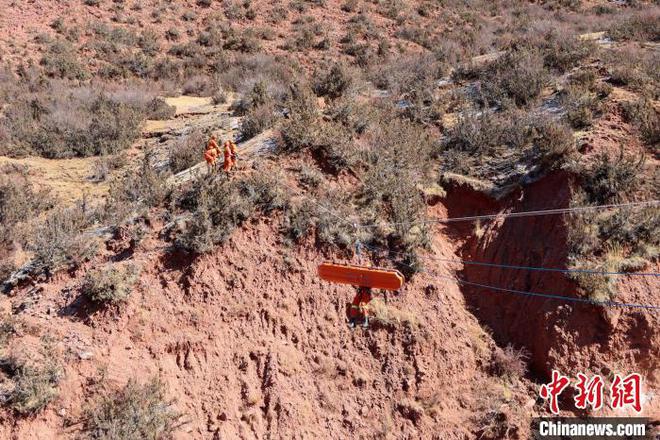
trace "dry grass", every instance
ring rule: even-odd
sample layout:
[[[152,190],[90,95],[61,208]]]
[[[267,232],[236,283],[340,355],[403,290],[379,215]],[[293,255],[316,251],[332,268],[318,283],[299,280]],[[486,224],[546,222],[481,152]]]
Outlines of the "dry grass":
[[[85,412],[83,419],[83,430],[85,438],[92,440],[111,440],[168,439],[172,437],[176,429],[182,425],[181,419],[182,415],[175,410],[171,401],[167,401],[163,383],[156,379],[142,385],[133,380],[129,381],[125,387],[114,394],[102,397],[95,406]]]
[[[415,313],[401,310],[387,303],[382,298],[374,298],[366,307],[367,313],[369,317],[370,321],[374,322],[385,327],[394,327],[405,326],[415,328],[419,327],[420,323]]]
[[[29,357],[18,357],[11,354],[0,358],[0,376],[4,376],[0,395],[4,404],[8,406],[20,415],[26,416],[40,412],[59,395],[58,383],[64,374],[57,355],[48,341],[44,340],[38,353],[34,353]]]
[[[139,277],[140,270],[134,265],[129,263],[123,264],[115,263],[99,269],[89,271],[85,276],[82,282],[81,291],[91,300],[97,303],[104,304],[118,304],[127,300],[133,288]]]

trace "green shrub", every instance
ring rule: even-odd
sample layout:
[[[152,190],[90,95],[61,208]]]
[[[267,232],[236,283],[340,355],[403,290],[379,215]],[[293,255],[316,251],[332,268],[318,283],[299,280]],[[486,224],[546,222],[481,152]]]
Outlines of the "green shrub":
[[[81,287],[83,294],[92,301],[101,304],[117,304],[126,301],[139,277],[139,270],[133,264],[110,264],[104,268],[88,271],[83,280]]]
[[[110,440],[169,439],[181,424],[180,420],[182,415],[172,408],[172,402],[166,400],[164,385],[158,379],[153,379],[149,383],[142,385],[131,379],[124,388],[113,395],[104,396],[94,407],[85,411],[83,422],[83,430],[86,438],[93,440]]]
[[[352,85],[354,81],[353,74],[344,66],[340,64],[334,64],[327,73],[318,78],[314,87],[316,94],[320,96],[327,96],[331,99],[336,99],[343,95]]]
[[[61,41],[57,41],[49,46],[46,52],[41,59],[40,63],[47,75],[51,77],[67,79],[86,79],[89,75],[86,69],[78,62],[79,56],[72,47],[67,43]]]

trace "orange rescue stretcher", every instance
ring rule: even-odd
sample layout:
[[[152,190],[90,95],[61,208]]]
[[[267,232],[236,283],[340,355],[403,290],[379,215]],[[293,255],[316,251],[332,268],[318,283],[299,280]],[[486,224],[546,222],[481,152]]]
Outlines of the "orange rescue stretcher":
[[[360,266],[348,265],[325,262],[318,266],[318,274],[321,279],[331,282],[387,290],[397,290],[401,288],[405,280],[404,276],[397,270],[378,268],[372,268]]]

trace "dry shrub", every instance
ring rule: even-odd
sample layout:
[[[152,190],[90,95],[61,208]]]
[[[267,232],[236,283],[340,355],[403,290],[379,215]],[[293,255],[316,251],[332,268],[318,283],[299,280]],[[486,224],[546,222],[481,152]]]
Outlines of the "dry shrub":
[[[507,345],[504,349],[496,347],[492,354],[491,361],[491,369],[492,373],[498,376],[503,377],[509,380],[513,380],[521,378],[526,374],[527,370],[526,360],[530,355],[523,349],[516,349],[511,345]]]
[[[294,84],[291,88],[291,97],[288,103],[289,111],[288,117],[281,127],[281,134],[282,140],[281,147],[284,151],[293,153],[300,151],[314,144],[314,140],[317,134],[316,130],[320,117],[320,111],[317,104],[316,97],[308,86],[301,84]]]
[[[0,244],[13,240],[15,237],[16,228],[20,225],[36,217],[41,213],[52,206],[52,202],[46,189],[39,189],[30,184],[28,179],[27,172],[21,169],[15,169],[5,166],[0,171],[3,175],[0,175]]]
[[[120,221],[141,207],[149,207],[156,206],[164,201],[167,196],[169,191],[166,183],[166,176],[155,169],[153,162],[152,154],[148,151],[144,157],[141,164],[138,168],[130,170],[125,176],[119,177],[111,182],[105,212],[107,218]]]
[[[473,393],[476,397],[474,415],[471,421],[473,430],[477,438],[488,440],[504,440],[521,438],[529,428],[529,417],[528,410],[521,402],[507,398],[507,392],[504,388],[488,383],[475,384]]]
[[[623,106],[625,115],[627,120],[637,127],[644,141],[649,145],[657,147],[660,143],[660,116],[658,112],[655,108],[652,101],[646,98],[641,98],[635,101],[623,103]]]
[[[536,100],[547,81],[548,77],[541,54],[537,51],[526,49],[519,49],[507,53],[493,62],[481,68],[479,74],[482,96],[486,105],[496,104],[506,107],[511,103],[520,106],[528,105]]]
[[[178,139],[170,148],[169,155],[169,167],[173,174],[188,169],[201,161],[202,156],[205,146],[206,136],[199,130],[194,130]]]
[[[340,191],[327,191],[316,196],[312,199],[304,199],[299,203],[292,206],[287,210],[283,228],[286,232],[288,237],[295,242],[299,242],[306,237],[313,234],[315,244],[320,247],[331,246],[345,250],[355,244],[355,227],[347,220],[353,216],[350,194]]]
[[[601,154],[598,158],[594,166],[587,171],[584,175],[584,181],[582,186],[586,193],[590,203],[603,204],[622,201],[627,194],[632,194],[641,184],[640,173],[644,163],[644,156],[637,159],[632,157],[623,155],[623,147],[618,157],[613,159],[608,154]]]
[[[565,158],[574,151],[574,141],[571,129],[545,115],[530,116],[518,110],[500,113],[486,112],[479,114],[469,113],[460,117],[458,123],[449,130],[443,144],[444,170],[468,175],[474,177],[490,179],[494,175],[514,176],[515,164],[531,167],[538,165],[545,169],[560,165]]]
[[[617,41],[627,41],[631,40],[644,42],[651,41],[660,41],[660,30],[658,27],[658,22],[660,15],[657,10],[643,10],[631,14],[627,17],[623,19],[614,20],[612,26],[608,31],[608,36]]]
[[[123,96],[105,92],[100,92],[88,87],[69,88],[58,86],[47,86],[35,93],[25,90],[18,94],[5,111],[1,124],[6,127],[13,142],[28,152],[50,158],[112,154],[128,147],[140,135],[140,125],[146,115],[151,98],[145,102],[124,102]]]
[[[69,43],[61,41],[56,41],[50,45],[45,53],[41,58],[40,63],[46,74],[51,77],[67,79],[76,79],[80,80],[85,79],[89,76],[89,72],[78,62],[79,57],[74,48]]]
[[[351,71],[345,66],[341,64],[334,64],[328,71],[321,75],[317,75],[318,77],[314,86],[314,89],[317,95],[322,96],[326,96],[332,99],[336,99],[340,97],[350,89],[354,81],[354,77],[355,73]]]
[[[25,248],[33,253],[35,266],[44,271],[51,273],[63,268],[76,266],[95,255],[98,250],[98,241],[92,236],[85,236],[83,231],[92,225],[94,220],[94,213],[89,211],[82,203],[70,208],[56,208],[47,215],[45,219],[38,221],[33,227],[33,231],[23,237]]]
[[[202,178],[194,182],[192,187],[178,199],[179,205],[191,211],[193,216],[183,223],[180,227],[176,237],[177,246],[196,253],[202,253],[211,250],[215,245],[225,242],[230,236],[234,229],[249,219],[257,212],[266,214],[272,211],[284,208],[287,204],[285,194],[278,184],[278,178],[271,173],[262,170],[238,180],[227,181],[223,180]]]
[[[645,50],[630,48],[623,50],[614,50],[610,52],[606,52],[603,57],[606,63],[610,75],[609,82],[615,85],[630,87],[641,94],[650,98],[656,99],[660,94],[660,88],[658,84],[660,80],[660,62],[657,57]]]
[[[656,261],[660,255],[660,220],[655,207],[640,207],[620,210],[574,214],[568,221],[569,268],[616,272],[634,271],[642,269],[651,261]],[[657,185],[653,183],[653,179],[645,178],[644,160],[624,156],[622,152],[616,159],[602,154],[591,167],[582,170],[583,180],[581,186],[574,195],[572,203],[576,205],[603,204],[628,201],[635,194],[649,194],[646,198],[657,199]],[[576,280],[582,291],[592,299],[599,301],[615,299],[617,292],[617,276],[597,276],[586,273],[575,273],[570,276]]]
[[[85,411],[83,418],[83,429],[85,437],[91,440],[109,440],[118,439],[127,440],[150,439],[168,439],[172,437],[175,430],[182,425],[181,421],[182,415],[173,408],[173,402],[167,400],[164,385],[160,380],[154,379],[142,385],[133,380],[129,380],[125,387],[115,394],[102,397],[94,407]]]
[[[20,415],[31,415],[39,412],[58,396],[58,384],[62,377],[63,372],[56,354],[51,344],[47,341],[43,341],[39,351],[30,357],[17,356],[11,355],[0,358],[0,378],[4,379],[2,401]]]
[[[116,263],[96,270],[92,270],[86,273],[81,286],[81,291],[92,301],[102,304],[117,304],[126,301],[139,277],[140,270],[133,264],[120,264]]]
[[[246,113],[240,123],[239,131],[240,139],[243,141],[250,139],[271,128],[275,125],[277,118],[276,111],[273,106],[268,104],[252,108]]]
[[[369,317],[369,320],[382,326],[392,328],[403,326],[414,328],[419,327],[419,322],[415,313],[406,311],[402,311],[391,305],[386,303],[382,298],[375,298],[366,306],[366,310]]]

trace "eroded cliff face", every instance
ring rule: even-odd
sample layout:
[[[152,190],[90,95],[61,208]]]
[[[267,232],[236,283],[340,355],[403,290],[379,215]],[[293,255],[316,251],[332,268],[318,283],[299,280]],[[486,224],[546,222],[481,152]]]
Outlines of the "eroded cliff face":
[[[431,266],[408,282],[400,295],[388,298],[386,312],[367,329],[349,329],[345,322],[345,308],[355,291],[350,287],[329,285],[316,278],[316,265],[325,259],[311,246],[287,247],[277,230],[277,219],[249,224],[235,233],[230,242],[198,258],[169,252],[157,225],[134,250],[120,240],[110,244],[104,255],[72,273],[18,288],[11,297],[2,297],[3,308],[25,307],[18,315],[30,332],[22,330],[11,340],[12,348],[48,334],[66,363],[59,398],[35,418],[16,418],[6,412],[0,433],[3,438],[73,438],[80,433],[80,413],[98,398],[98,384],[108,391],[123,386],[131,377],[144,381],[153,376],[161,377],[187,423],[175,435],[179,438],[477,438],[501,438],[505,430],[515,437],[526,438],[529,418],[534,410],[534,391],[523,378],[506,378],[491,372],[496,345],[465,306],[462,292],[455,283],[433,277],[443,267]],[[124,307],[114,310],[95,310],[80,293],[81,276],[93,266],[129,258],[142,268],[140,282]],[[433,244],[442,255],[455,257],[451,243],[438,237]]]
[[[659,380],[660,318],[652,311],[624,308],[606,308],[585,304],[499,292],[473,286],[462,286],[466,302],[480,322],[492,330],[495,340],[501,344],[512,343],[529,351],[531,372],[540,379],[546,379],[553,368],[568,372],[588,371],[603,374],[638,372],[644,375],[650,387]],[[463,243],[459,252],[461,259],[510,265],[567,268],[567,224],[564,216],[549,215],[486,221],[477,226],[458,225],[450,229],[450,233]],[[503,210],[522,211],[569,207],[572,179],[564,171],[551,174],[498,202],[477,193],[462,185],[450,189],[447,204],[450,217]],[[579,289],[575,282],[562,273],[466,265],[457,275],[470,282],[509,289],[577,297]],[[660,283],[657,277],[638,277],[626,275],[618,278],[616,301],[627,303],[660,304]],[[648,410],[657,414],[659,405],[656,401]],[[658,271],[656,265],[649,271]]]

